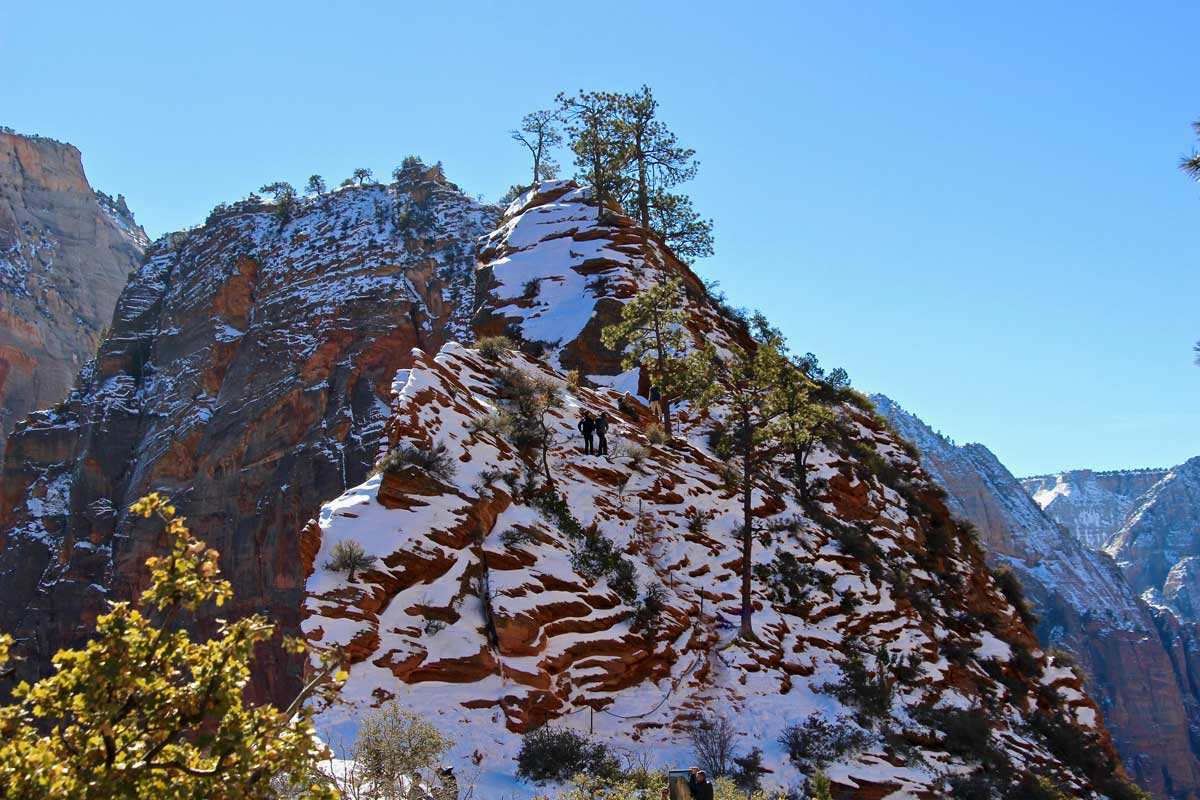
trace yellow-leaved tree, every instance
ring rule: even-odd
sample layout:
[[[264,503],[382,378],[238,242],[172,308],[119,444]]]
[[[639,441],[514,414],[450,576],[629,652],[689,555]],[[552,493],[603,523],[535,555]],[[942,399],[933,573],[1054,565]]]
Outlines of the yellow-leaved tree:
[[[331,701],[345,675],[327,658],[287,709],[246,705],[242,692],[249,678],[254,645],[271,637],[274,628],[260,614],[221,624],[217,637],[200,643],[180,628],[184,616],[208,601],[220,605],[231,596],[231,585],[219,576],[216,551],[194,539],[168,499],[155,492],[131,506],[132,513],[161,520],[172,543],[169,554],[148,559],[153,579],[137,604],[119,602],[98,619],[94,638],[82,649],[60,651],[53,660],[54,674],[31,686],[23,682],[14,691],[15,704],[0,708],[0,784],[9,800],[92,800],[124,798],[167,800],[276,797],[282,787],[295,798],[336,798],[338,794],[319,777],[316,767],[329,753],[314,733],[312,701]],[[0,667],[8,660],[9,637],[0,637]],[[298,653],[307,647],[295,640],[287,645]]]

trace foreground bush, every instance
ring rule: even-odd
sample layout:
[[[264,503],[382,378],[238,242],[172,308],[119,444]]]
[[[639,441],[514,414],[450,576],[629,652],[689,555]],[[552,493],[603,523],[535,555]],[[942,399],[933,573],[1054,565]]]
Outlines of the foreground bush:
[[[280,788],[271,784],[281,776],[313,775],[328,752],[313,733],[311,698],[331,699],[336,688],[332,664],[318,672],[288,709],[246,705],[243,698],[255,645],[270,639],[274,629],[260,614],[222,625],[216,638],[199,644],[179,627],[185,616],[210,601],[220,605],[232,595],[229,582],[219,579],[216,552],[193,538],[166,498],[153,493],[130,508],[134,514],[163,521],[171,547],[168,555],[147,559],[152,581],[136,605],[120,601],[98,619],[94,638],[82,649],[61,651],[54,660],[55,674],[31,686],[23,682],[14,690],[15,704],[0,709],[0,786],[8,800],[107,800],[111,798],[154,798],[158,800],[202,800],[206,798],[272,799]],[[335,798],[337,793],[327,786],[285,778],[295,798]],[[0,636],[0,662],[6,660],[8,640]],[[305,646],[295,642],[289,647],[299,653]]]
[[[441,734],[432,724],[393,701],[371,713],[363,720],[354,745],[353,758],[364,779],[373,787],[374,794],[382,798],[403,797],[408,789],[408,782],[415,774],[429,778],[453,742]]]

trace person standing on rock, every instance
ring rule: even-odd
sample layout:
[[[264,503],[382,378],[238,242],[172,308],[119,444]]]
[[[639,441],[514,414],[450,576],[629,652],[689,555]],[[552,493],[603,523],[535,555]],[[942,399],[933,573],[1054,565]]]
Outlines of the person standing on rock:
[[[585,455],[589,455],[594,453],[593,437],[596,429],[596,422],[589,412],[585,410],[582,418],[577,427],[581,432],[583,436],[585,444]]]
[[[690,783],[691,794],[694,800],[713,800],[714,796],[713,784],[708,781],[705,770],[696,770],[693,774],[693,779]]]
[[[596,454],[602,456],[608,456],[608,448],[606,436],[609,424],[609,418],[606,412],[602,412],[595,422],[595,429],[597,437],[597,447]]]
[[[618,399],[618,410],[622,413],[636,421],[638,418],[638,414],[635,408],[635,400],[630,392],[625,392],[623,396]]]
[[[649,388],[649,398],[651,411],[654,416],[660,419],[662,418],[661,393],[661,387],[654,385]]]

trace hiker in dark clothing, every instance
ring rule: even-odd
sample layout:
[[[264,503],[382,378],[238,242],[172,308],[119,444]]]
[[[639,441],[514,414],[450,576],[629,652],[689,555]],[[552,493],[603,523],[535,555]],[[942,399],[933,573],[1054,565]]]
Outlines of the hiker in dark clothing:
[[[609,417],[605,411],[596,420],[595,425],[595,429],[597,437],[597,455],[608,456],[608,451],[606,435],[609,424]]]
[[[631,393],[625,392],[623,396],[618,399],[618,410],[627,416],[637,420],[638,414],[635,405],[636,402]]]
[[[660,418],[662,417],[661,394],[661,390],[659,386],[655,385],[650,387],[649,392],[649,398],[651,411],[654,416]]]
[[[713,800],[714,795],[713,784],[708,781],[706,773],[702,770],[697,770],[693,775],[690,785],[691,793],[694,800]]]
[[[581,432],[584,438],[585,446],[585,454],[594,454],[593,438],[596,428],[596,420],[585,410],[582,418],[577,427]]]

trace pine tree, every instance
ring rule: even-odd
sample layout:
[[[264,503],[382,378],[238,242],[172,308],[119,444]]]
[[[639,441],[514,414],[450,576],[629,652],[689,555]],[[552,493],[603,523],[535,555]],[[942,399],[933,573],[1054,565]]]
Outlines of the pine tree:
[[[195,643],[181,626],[185,616],[209,601],[220,605],[231,596],[230,584],[219,577],[216,552],[193,538],[166,498],[153,493],[132,506],[132,514],[161,519],[172,548],[167,555],[147,559],[152,581],[137,605],[119,601],[97,619],[95,636],[83,649],[59,651],[55,659],[55,673],[32,686],[22,682],[14,692],[15,704],[0,708],[0,784],[10,800],[99,800],[111,798],[211,799],[237,797],[252,800],[274,798],[282,781],[296,798],[336,798],[333,788],[312,779],[329,752],[315,736],[310,699],[331,699],[341,675],[329,663],[314,676],[287,709],[245,705],[243,695],[256,645],[271,638],[274,629],[261,614],[223,624],[216,639]],[[9,642],[0,636],[0,664]],[[305,645],[293,641],[288,648],[303,653]]]
[[[306,187],[306,191],[315,195],[319,198],[323,197],[326,191],[326,184],[323,178],[319,175],[314,174],[309,177]]]
[[[741,636],[754,636],[752,621],[753,492],[769,474],[772,462],[782,447],[786,431],[783,421],[783,412],[777,392],[778,383],[787,363],[773,338],[765,338],[750,350],[731,343],[728,356],[721,357],[710,347],[708,357],[711,368],[710,390],[698,397],[702,405],[711,406],[719,402],[726,414],[715,437],[719,454],[738,469],[743,511],[742,539]]]
[[[537,110],[524,116],[520,128],[511,132],[511,137],[529,150],[533,160],[531,186],[545,180],[552,180],[558,175],[559,167],[549,151],[563,142],[559,129],[562,113],[562,109]]]
[[[672,435],[672,402],[693,397],[703,380],[698,368],[703,367],[703,362],[697,360],[698,354],[689,355],[690,335],[686,326],[689,317],[683,306],[682,280],[675,278],[646,289],[623,305],[621,321],[602,330],[601,339],[605,346],[623,351],[622,368],[627,370],[640,367],[649,371],[651,383],[658,386],[662,393],[662,425],[667,434]]]
[[[579,171],[577,176],[591,185],[598,207],[598,219],[603,219],[607,202],[616,202],[623,193],[622,183],[628,156],[627,142],[620,128],[619,111],[620,96],[610,92],[581,92],[576,97],[560,93],[557,98],[570,136],[569,145],[575,156],[575,163]]]
[[[366,168],[357,168],[353,170],[352,179],[357,182],[359,186],[363,185],[369,181],[373,181],[373,174],[371,170]]]
[[[295,209],[297,193],[294,187],[289,182],[279,181],[260,187],[261,192],[272,195],[276,202],[276,216],[282,224],[290,220]]]
[[[694,178],[699,166],[693,149],[680,146],[676,136],[657,116],[658,105],[649,87],[644,85],[639,92],[617,96],[615,112],[617,116],[616,130],[625,143],[624,180],[618,184],[623,194],[616,199],[625,207],[633,209],[640,224],[659,233],[676,254],[687,261],[712,254],[712,224],[701,219],[692,208],[690,199],[669,190]]]

